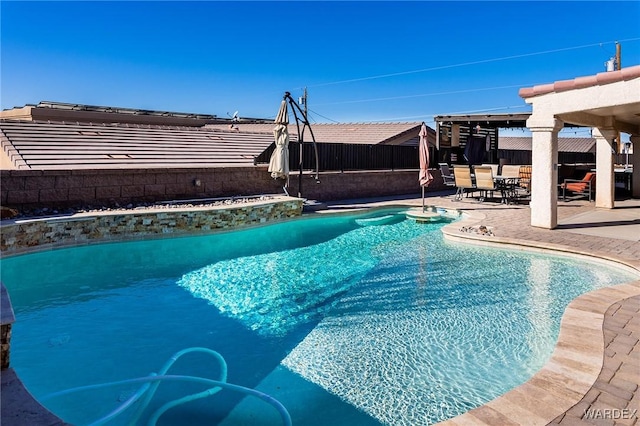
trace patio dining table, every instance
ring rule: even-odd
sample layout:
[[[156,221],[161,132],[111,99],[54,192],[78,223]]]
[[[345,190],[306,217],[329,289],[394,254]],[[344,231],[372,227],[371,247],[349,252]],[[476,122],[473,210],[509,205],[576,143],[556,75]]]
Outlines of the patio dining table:
[[[517,198],[517,190],[519,182],[519,177],[498,175],[493,176],[496,186],[501,192],[502,203],[510,204],[512,202]]]

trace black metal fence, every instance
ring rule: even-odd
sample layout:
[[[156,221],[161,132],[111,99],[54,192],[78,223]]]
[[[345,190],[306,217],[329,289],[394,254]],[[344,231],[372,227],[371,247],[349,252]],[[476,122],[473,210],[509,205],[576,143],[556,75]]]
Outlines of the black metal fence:
[[[419,169],[419,155],[417,146],[381,145],[332,143],[317,143],[318,159],[318,171],[378,170]],[[316,170],[315,150],[312,142],[303,142],[303,170]],[[291,170],[299,170],[300,143],[289,143],[289,166]],[[256,159],[256,163],[269,163],[270,157],[275,148],[275,142],[260,155]]]
[[[318,155],[318,171],[382,170],[419,169],[419,159],[418,146],[355,144],[331,143],[317,143]],[[498,156],[502,164],[532,164],[532,151],[506,150],[498,150]],[[558,164],[595,164],[595,153],[558,152]],[[312,142],[303,142],[303,170],[316,170],[315,153]],[[290,170],[299,170],[299,162],[300,144],[293,142],[289,144],[289,164]],[[272,143],[265,151],[256,158],[256,164],[268,164],[276,145]],[[442,157],[442,152],[438,152],[431,146],[432,167],[436,163],[434,159]],[[625,164],[626,154],[616,154],[614,160],[616,164]],[[631,164],[633,155],[629,154],[629,161]],[[463,164],[461,156],[459,163]],[[487,158],[487,162],[494,162]],[[451,162],[448,158],[445,162]]]

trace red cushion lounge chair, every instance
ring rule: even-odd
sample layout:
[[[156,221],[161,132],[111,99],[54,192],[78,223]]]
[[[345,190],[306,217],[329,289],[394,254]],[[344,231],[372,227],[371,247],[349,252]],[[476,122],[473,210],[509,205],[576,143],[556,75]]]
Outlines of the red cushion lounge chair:
[[[595,192],[596,174],[595,172],[587,172],[584,178],[580,180],[572,179],[565,179],[564,183],[560,185],[563,191],[563,200],[566,200],[566,191],[569,191],[575,194],[584,195],[588,195],[590,202],[592,199],[592,194]]]

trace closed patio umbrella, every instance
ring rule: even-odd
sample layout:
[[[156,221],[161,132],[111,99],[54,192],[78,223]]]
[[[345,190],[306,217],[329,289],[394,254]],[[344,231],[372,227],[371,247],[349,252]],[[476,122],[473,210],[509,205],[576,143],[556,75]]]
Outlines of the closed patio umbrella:
[[[283,188],[288,195],[286,188],[289,182],[289,155],[288,110],[286,100],[283,99],[279,110],[275,120],[276,125],[273,130],[276,146],[271,156],[268,170],[273,178],[283,178],[287,180]]]
[[[420,165],[419,182],[422,188],[422,206],[424,211],[424,199],[425,187],[429,185],[433,181],[433,177],[428,170],[429,166],[429,153],[427,137],[427,128],[425,123],[422,123],[421,129],[419,133],[419,157]]]

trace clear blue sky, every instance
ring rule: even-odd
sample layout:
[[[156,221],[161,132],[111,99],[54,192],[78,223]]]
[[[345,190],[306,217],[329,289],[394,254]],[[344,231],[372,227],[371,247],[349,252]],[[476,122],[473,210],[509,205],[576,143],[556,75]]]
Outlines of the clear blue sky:
[[[224,117],[238,110],[240,117],[274,118],[285,90],[297,99],[307,86],[311,123],[315,122],[424,121],[433,126],[433,115],[470,113],[527,112],[531,110],[518,95],[518,88],[604,72],[604,62],[615,55],[615,41],[622,45],[622,67],[640,64],[640,1],[540,2],[485,1],[407,2],[304,2],[282,1],[187,2],[1,1],[1,109],[48,101],[155,110],[213,114]]]

